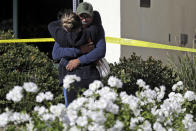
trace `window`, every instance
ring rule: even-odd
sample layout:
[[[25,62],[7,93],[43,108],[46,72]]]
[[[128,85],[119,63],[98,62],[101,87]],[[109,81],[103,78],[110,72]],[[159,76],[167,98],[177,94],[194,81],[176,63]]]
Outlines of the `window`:
[[[140,0],[140,7],[150,8],[150,2],[151,4],[150,0]]]

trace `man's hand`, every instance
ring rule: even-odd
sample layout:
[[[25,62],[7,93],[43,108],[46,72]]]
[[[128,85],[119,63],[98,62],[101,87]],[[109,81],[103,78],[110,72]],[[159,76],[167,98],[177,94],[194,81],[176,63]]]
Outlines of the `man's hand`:
[[[78,67],[80,63],[80,60],[78,59],[72,59],[74,60],[70,60],[67,65],[66,68],[66,70],[71,71]]]
[[[91,52],[90,51],[94,49],[94,43],[92,42],[88,42],[90,43],[80,46],[80,49],[83,55],[84,54]]]

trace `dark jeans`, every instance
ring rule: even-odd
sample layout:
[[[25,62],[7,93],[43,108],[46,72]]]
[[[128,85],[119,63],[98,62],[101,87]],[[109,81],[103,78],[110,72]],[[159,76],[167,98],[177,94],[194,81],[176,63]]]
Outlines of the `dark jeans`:
[[[98,71],[95,65],[96,64],[88,64],[90,65],[80,66],[73,71],[69,72],[70,71],[65,70],[65,68],[59,65],[59,75],[60,85],[63,85],[63,79],[65,76],[66,75],[74,75],[74,74],[80,77],[81,79],[81,81],[73,83],[74,88],[70,88],[70,89],[66,91],[67,90],[64,90],[65,102],[66,106],[69,106],[67,105],[73,101],[73,100],[77,98],[77,95],[81,93],[81,89],[88,89],[90,83],[91,83],[95,80],[100,80],[100,76]],[[66,96],[67,98],[67,103],[66,100]]]

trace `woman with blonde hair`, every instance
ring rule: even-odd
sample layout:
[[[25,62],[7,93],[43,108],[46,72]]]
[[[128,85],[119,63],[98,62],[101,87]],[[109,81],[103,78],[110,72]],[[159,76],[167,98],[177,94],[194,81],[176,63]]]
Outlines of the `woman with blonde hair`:
[[[81,31],[82,24],[78,15],[70,10],[65,10],[61,17],[60,21],[61,21],[62,26],[65,30],[69,32],[71,31],[76,32]]]

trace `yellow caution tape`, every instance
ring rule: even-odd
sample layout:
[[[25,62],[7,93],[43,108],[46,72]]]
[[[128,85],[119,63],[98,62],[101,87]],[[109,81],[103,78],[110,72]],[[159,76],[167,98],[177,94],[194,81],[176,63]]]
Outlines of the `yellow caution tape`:
[[[176,46],[172,46],[164,44],[161,44],[149,42],[137,40],[129,39],[122,38],[106,37],[106,42],[111,43],[124,45],[131,46],[142,47],[153,48],[164,49],[171,50],[175,50],[189,52],[196,52],[196,49],[192,48],[188,48]]]
[[[54,42],[54,39],[52,38],[36,38],[32,39],[12,39],[4,40],[0,40],[0,43],[28,43],[41,42]]]
[[[137,40],[123,38],[107,37],[106,38],[106,42],[109,43],[125,45],[130,46],[142,47],[151,48],[165,49],[170,50],[175,50],[189,52],[196,52],[196,49],[192,48],[188,48],[176,46],[167,45],[165,44],[161,44],[149,42]],[[0,40],[0,43],[23,43],[40,42],[54,42],[54,39],[52,38],[36,38],[32,39],[14,39],[4,40]]]

